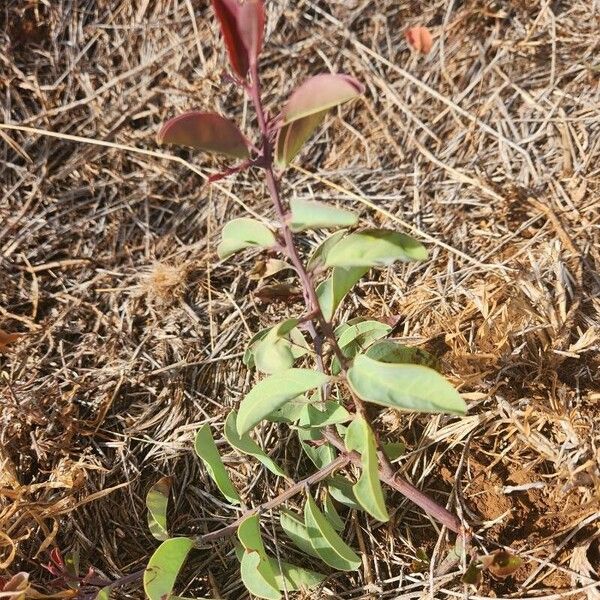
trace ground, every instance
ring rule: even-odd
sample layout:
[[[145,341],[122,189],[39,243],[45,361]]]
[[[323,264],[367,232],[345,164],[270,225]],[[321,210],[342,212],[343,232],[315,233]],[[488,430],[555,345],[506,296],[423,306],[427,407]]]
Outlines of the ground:
[[[334,574],[314,597],[359,598],[599,598],[600,467],[600,179],[599,8],[595,0],[268,1],[267,48],[262,61],[268,104],[273,113],[295,84],[310,74],[330,70],[349,72],[367,84],[365,98],[332,114],[286,176],[285,197],[318,198],[360,211],[362,222],[396,228],[420,239],[431,251],[428,262],[370,273],[343,307],[340,317],[364,315],[394,323],[394,337],[438,354],[447,377],[459,388],[470,407],[466,418],[381,414],[375,421],[381,437],[406,443],[407,453],[396,464],[405,477],[456,512],[473,530],[480,553],[506,547],[522,556],[525,566],[504,581],[486,575],[478,591],[461,584],[459,566],[443,576],[436,570],[452,538],[401,496],[389,494],[392,522],[382,527],[359,516],[347,525],[347,539],[364,550],[364,569],[349,575]],[[223,223],[250,210],[266,218],[274,217],[260,176],[252,171],[207,187],[204,179],[223,164],[192,152],[156,147],[156,133],[164,120],[188,109],[220,110],[253,131],[252,116],[237,88],[221,79],[225,59],[207,2],[192,0],[5,0],[0,8],[2,121],[31,129],[0,129],[0,329],[23,335],[0,354],[0,570],[27,571],[40,590],[52,589],[44,569],[50,549],[80,550],[82,564],[114,578],[141,569],[157,544],[147,531],[144,499],[149,486],[163,474],[175,478],[171,528],[178,533],[207,532],[233,517],[191,451],[195,429],[209,421],[219,437],[224,418],[249,388],[253,379],[240,362],[245,343],[260,328],[301,308],[269,286],[291,282],[283,272],[266,281],[256,274],[257,252],[220,262],[215,251]],[[195,553],[179,587],[189,596],[245,597],[230,544]],[[232,451],[225,460],[248,504],[263,502],[286,484]],[[275,426],[262,430],[261,443],[298,478],[308,469],[286,427]],[[435,38],[430,55],[410,53],[403,32],[412,25],[428,25]],[[323,236],[309,235],[302,241],[305,253]],[[423,573],[416,558],[425,553],[431,564]],[[120,593],[142,597],[139,584]],[[275,515],[267,537],[277,535]]]

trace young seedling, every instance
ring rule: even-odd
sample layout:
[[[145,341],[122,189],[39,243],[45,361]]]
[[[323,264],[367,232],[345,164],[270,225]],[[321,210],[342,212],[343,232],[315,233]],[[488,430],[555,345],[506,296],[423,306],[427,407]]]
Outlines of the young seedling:
[[[190,551],[236,534],[236,552],[244,585],[255,597],[280,599],[283,592],[319,585],[325,575],[280,561],[269,555],[260,535],[260,516],[271,509],[280,508],[282,534],[302,551],[336,570],[358,570],[362,564],[359,555],[343,538],[344,523],[337,511],[339,504],[364,511],[379,522],[390,519],[382,483],[403,494],[467,543],[468,534],[457,517],[402,479],[393,469],[388,455],[397,456],[399,445],[381,445],[373,428],[364,403],[405,411],[463,415],[467,407],[459,394],[435,368],[436,360],[426,353],[385,338],[392,330],[385,323],[359,318],[339,323],[336,311],[356,283],[372,269],[427,259],[427,250],[413,238],[391,230],[360,228],[355,213],[326,203],[297,199],[285,203],[282,194],[283,173],[334,107],[357,99],[366,91],[362,83],[348,74],[322,73],[308,78],[291,94],[277,115],[267,115],[261,92],[259,57],[262,50],[265,12],[262,0],[212,0],[230,62],[230,79],[248,95],[255,111],[259,140],[252,144],[235,123],[216,113],[190,112],[168,121],[158,133],[159,143],[187,146],[238,160],[212,180],[248,169],[262,171],[278,222],[270,226],[248,217],[237,218],[225,225],[217,252],[222,260],[251,247],[280,253],[279,266],[292,268],[299,280],[305,304],[304,311],[257,333],[250,341],[244,356],[244,364],[262,375],[226,420],[223,435],[231,447],[258,460],[270,471],[289,480],[289,488],[269,502],[244,511],[238,519],[203,536],[169,537],[166,515],[169,484],[163,479],[152,488],[148,501],[150,530],[162,544],[151,558],[143,578],[149,599],[160,600],[171,595],[176,576]],[[252,430],[265,420],[287,423],[316,470],[302,481],[292,482],[284,471],[251,437]],[[199,429],[194,449],[226,501],[240,505],[240,497],[228,474],[208,425]],[[295,235],[314,229],[336,230],[314,250],[306,263],[302,260]],[[296,513],[282,506],[295,495],[305,495],[303,513]],[[352,464],[359,474],[355,482],[342,473]],[[322,504],[315,489],[319,482],[327,491]]]

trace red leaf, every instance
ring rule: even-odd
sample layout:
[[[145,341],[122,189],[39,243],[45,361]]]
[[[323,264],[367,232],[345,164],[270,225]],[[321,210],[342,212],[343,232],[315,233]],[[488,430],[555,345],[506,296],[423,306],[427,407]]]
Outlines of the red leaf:
[[[236,74],[245,79],[251,66],[255,65],[262,48],[265,19],[264,5],[262,0],[246,0],[243,4],[238,0],[212,0],[212,5],[220,25],[232,68]]]
[[[65,565],[62,554],[59,548],[55,547],[50,552],[50,560],[58,567],[64,571]]]
[[[302,118],[328,109],[352,99],[364,93],[364,86],[357,80],[350,76],[342,74],[320,74],[310,78],[301,85],[292,95],[286,104],[283,111],[283,125]]]
[[[159,144],[165,143],[183,145],[236,158],[247,158],[249,154],[247,143],[244,137],[236,125],[229,120],[215,113],[194,112],[185,113],[166,122],[160,130],[157,139]]]
[[[426,27],[418,26],[417,27],[409,28],[405,33],[405,37],[409,45],[415,50],[423,54],[426,54],[430,52],[433,44],[433,40],[430,32]]]
[[[238,20],[238,28],[241,40],[248,54],[250,66],[256,64],[259,55],[262,49],[265,23],[265,14],[263,0],[245,0],[240,10]]]

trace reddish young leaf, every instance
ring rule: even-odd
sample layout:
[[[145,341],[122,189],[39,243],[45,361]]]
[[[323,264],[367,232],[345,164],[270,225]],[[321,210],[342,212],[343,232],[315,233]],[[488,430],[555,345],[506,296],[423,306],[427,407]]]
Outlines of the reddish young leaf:
[[[263,0],[245,0],[239,12],[238,21],[238,28],[240,37],[245,48],[248,54],[250,66],[255,65],[262,50],[265,24],[265,14]]]
[[[313,114],[318,113],[350,100],[364,93],[364,86],[357,80],[350,76],[342,74],[321,74],[312,77],[303,83],[292,95],[285,106],[282,114],[284,125]]]
[[[405,37],[409,45],[415,50],[423,54],[426,54],[430,52],[433,45],[433,40],[430,32],[426,27],[418,26],[417,27],[409,28],[405,33]]]
[[[168,121],[162,127],[157,138],[158,144],[167,143],[188,146],[210,152],[220,153],[235,158],[247,158],[249,154],[247,143],[244,137],[236,125],[229,120],[215,113],[194,112],[183,114]]]
[[[251,66],[256,63],[262,47],[265,18],[263,0],[247,0],[243,3],[238,0],[212,0],[212,5],[219,22],[232,67],[235,73],[243,79],[245,79]]]

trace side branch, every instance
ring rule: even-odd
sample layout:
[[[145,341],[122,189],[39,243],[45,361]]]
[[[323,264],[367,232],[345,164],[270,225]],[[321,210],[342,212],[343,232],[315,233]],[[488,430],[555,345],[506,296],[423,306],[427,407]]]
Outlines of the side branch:
[[[203,548],[208,544],[222,538],[228,537],[235,534],[239,525],[247,518],[267,511],[277,507],[307,488],[325,479],[341,468],[345,467],[351,460],[348,453],[344,452],[333,461],[315,473],[291,486],[283,492],[273,499],[246,511],[237,519],[229,525],[213,532],[199,536],[192,536],[196,548]]]
[[[442,524],[452,531],[464,537],[468,537],[468,533],[462,525],[459,518],[402,478],[399,474],[395,473],[392,467],[387,460],[385,464],[379,468],[379,476],[380,480],[400,493]],[[326,430],[322,433],[326,440],[342,452],[347,452],[344,442],[335,431]],[[360,455],[356,452],[346,453],[352,463],[360,467],[362,463]]]

